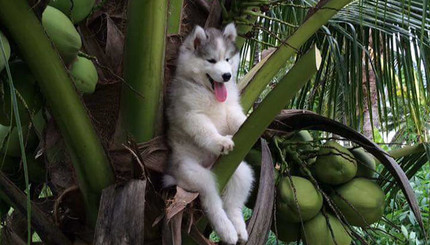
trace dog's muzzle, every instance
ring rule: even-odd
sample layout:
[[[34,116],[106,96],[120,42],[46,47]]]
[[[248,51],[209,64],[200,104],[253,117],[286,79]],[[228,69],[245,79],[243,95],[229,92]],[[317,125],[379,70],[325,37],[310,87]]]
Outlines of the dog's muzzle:
[[[213,90],[214,88],[214,82],[223,83],[229,82],[227,81],[223,81],[219,82],[214,80],[209,74],[206,74],[207,77],[211,84]]]

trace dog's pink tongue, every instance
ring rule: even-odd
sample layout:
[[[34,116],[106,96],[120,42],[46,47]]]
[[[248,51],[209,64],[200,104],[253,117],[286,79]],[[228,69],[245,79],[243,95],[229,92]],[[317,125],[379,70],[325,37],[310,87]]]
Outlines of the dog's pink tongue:
[[[226,100],[227,96],[227,90],[224,84],[225,83],[214,82],[214,86],[215,96],[218,102],[224,102]]]

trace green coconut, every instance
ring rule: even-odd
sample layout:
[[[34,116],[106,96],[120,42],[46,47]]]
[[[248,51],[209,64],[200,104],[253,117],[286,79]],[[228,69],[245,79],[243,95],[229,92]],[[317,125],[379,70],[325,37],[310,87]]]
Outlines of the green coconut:
[[[86,18],[90,13],[91,12],[95,2],[95,0],[50,0],[49,5],[56,8],[57,9],[64,13],[66,16],[70,17],[74,24],[76,24],[80,22]],[[73,7],[72,5],[73,2]]]
[[[302,130],[297,132],[288,139],[284,140],[280,143],[280,147],[285,155],[285,160],[289,163],[292,173],[307,176],[307,174],[301,166],[302,163],[306,163],[308,165],[314,164],[316,157],[309,158],[309,155],[314,151],[316,151],[313,145],[311,145],[313,138],[310,133],[306,130]]]
[[[246,162],[250,165],[254,172],[254,176],[255,182],[249,197],[245,205],[252,210],[255,205],[256,200],[258,192],[261,169],[261,159],[262,155],[261,151],[255,149],[251,149],[249,153],[245,156],[245,162]],[[279,172],[275,169],[274,170],[274,175],[275,182],[279,175]]]
[[[348,222],[352,225],[361,227],[365,227],[380,220],[383,215],[384,209],[384,201],[385,195],[381,188],[377,184],[370,180],[363,178],[356,178],[336,189],[336,193],[331,194],[332,199],[339,209],[343,214]]]
[[[314,170],[317,177],[320,181],[327,184],[331,184],[335,185],[344,183],[352,179],[356,175],[357,169],[357,164],[354,157],[351,152],[334,141],[328,141],[319,150],[317,159],[314,165]]]
[[[299,238],[301,224],[299,223],[293,223],[286,221],[285,220],[282,216],[277,213],[276,218],[276,228],[275,226],[275,222],[272,222],[272,226],[271,229],[276,235],[277,233],[277,238],[282,241],[287,243],[290,242],[297,241]]]
[[[331,227],[328,226],[326,218],[321,212],[312,219],[304,223],[304,234],[301,235],[307,245],[347,245],[351,244],[352,240],[350,236],[341,223],[336,217],[330,214],[327,214],[328,221]],[[330,227],[331,228],[333,232],[330,231]]]
[[[70,71],[72,75],[75,85],[80,92],[89,94],[94,92],[96,85],[98,81],[98,76],[97,71],[92,61],[84,57],[78,57],[73,63],[71,67]]]
[[[300,222],[300,215],[303,221],[309,220],[315,216],[320,210],[322,206],[323,202],[322,195],[314,186],[310,181],[304,178],[296,176],[292,176],[292,180],[296,195],[297,201],[295,200],[294,191],[292,187],[290,179],[287,177],[282,178],[279,183],[277,187],[277,191],[278,196],[277,201],[277,210],[279,214],[283,217],[285,221],[290,222]],[[299,209],[301,211],[299,216]],[[298,210],[297,205],[299,208]]]
[[[71,63],[77,56],[78,52],[82,46],[82,42],[80,36],[70,19],[59,10],[51,6],[47,6],[42,15],[42,24],[47,34],[50,38],[56,47],[65,64]]]
[[[0,151],[10,156],[18,157],[21,156],[20,145],[18,135],[18,131],[16,127],[14,127],[6,126],[0,125],[0,138],[1,146]],[[37,137],[34,131],[35,130],[30,130],[30,133],[28,133],[28,128],[23,128],[23,132],[24,140],[25,143],[27,137],[26,147],[34,147],[37,143]]]
[[[313,137],[312,136],[309,132],[310,131],[305,130],[301,130],[294,134],[294,135],[289,139],[293,141],[304,142],[308,142],[313,141]]]
[[[7,39],[1,31],[0,32],[0,38],[2,42],[0,44],[0,70],[1,72],[4,68],[7,60],[9,60],[11,52],[10,46],[8,41]],[[6,59],[5,61],[3,54],[3,48],[2,50],[1,44],[3,44],[4,52]]]
[[[304,130],[300,130],[302,131],[299,131],[290,138],[289,141],[293,142],[302,143],[308,143],[313,141],[313,138],[309,132],[310,131]],[[314,150],[314,148],[312,145],[308,144],[304,144],[300,145],[297,145],[297,152],[301,155],[305,154],[305,155],[309,154],[309,152]],[[316,158],[313,158],[308,160],[308,163],[311,164],[315,162]]]
[[[254,172],[254,174],[255,182],[249,197],[245,205],[249,208],[253,208],[254,207],[258,192],[260,175],[261,169],[261,158],[262,154],[261,151],[255,149],[251,149],[249,153],[245,156],[245,160],[252,168]]]
[[[247,155],[245,156],[245,160],[250,166],[255,167],[261,167],[261,161],[262,155],[261,151],[255,149],[251,149]]]
[[[0,152],[5,154],[9,156],[17,157],[21,157],[21,151],[19,139],[18,134],[18,130],[16,126],[11,127],[9,126],[0,125]],[[25,145],[26,149],[34,149],[37,145],[39,141],[34,128],[28,129],[28,125],[23,124],[22,129],[24,140]],[[34,116],[33,125],[35,127],[43,128],[45,124],[42,113],[41,111]]]
[[[362,148],[358,148],[351,150],[351,152],[354,156],[356,158],[357,164],[357,170],[356,177],[373,178],[376,172],[376,164],[374,159],[372,155],[368,153]]]
[[[18,103],[18,111],[22,125],[26,125],[31,119],[29,112],[34,115],[37,111],[39,111],[43,104],[43,100],[35,79],[26,64],[21,62],[10,63],[10,69],[13,82],[16,91],[17,91],[16,95]],[[0,97],[0,124],[7,126],[11,125],[16,125],[15,117],[11,112],[12,109],[11,104],[11,98],[8,77],[4,73],[1,80],[1,85],[2,87],[0,91],[2,93]]]

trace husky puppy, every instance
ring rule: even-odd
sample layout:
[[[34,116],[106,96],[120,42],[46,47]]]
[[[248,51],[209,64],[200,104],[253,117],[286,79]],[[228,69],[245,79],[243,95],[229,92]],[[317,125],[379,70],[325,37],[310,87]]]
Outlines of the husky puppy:
[[[169,122],[168,139],[172,152],[165,181],[166,185],[175,184],[189,191],[195,191],[199,193],[202,206],[210,222],[222,241],[231,244],[247,241],[248,235],[242,212],[242,208],[249,195],[253,181],[253,172],[246,162],[241,163],[230,180],[224,192],[220,196],[218,192],[216,180],[212,172],[208,169],[221,154],[228,154],[234,147],[232,137],[246,119],[239,101],[239,93],[236,83],[236,77],[239,61],[239,54],[235,42],[237,34],[235,26],[232,22],[222,31],[212,28],[204,29],[197,25],[185,40],[180,49],[175,77],[170,86],[168,96],[167,117]]]

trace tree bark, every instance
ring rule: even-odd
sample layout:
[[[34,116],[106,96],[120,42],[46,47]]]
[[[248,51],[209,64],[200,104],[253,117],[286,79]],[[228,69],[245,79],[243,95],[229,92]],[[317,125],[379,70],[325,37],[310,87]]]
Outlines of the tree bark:
[[[113,185],[103,190],[100,205],[95,234],[94,244],[99,245],[140,244],[144,244],[144,226],[145,214],[144,216],[145,206],[146,180],[132,180],[124,184]]]
[[[370,98],[370,103],[365,103],[363,109],[364,114],[363,117],[363,134],[367,137],[373,141],[373,133],[372,124],[374,128],[379,128],[380,124],[378,109],[378,101],[376,83],[376,76],[375,72],[372,67],[368,65],[367,66],[365,61],[362,66],[363,75],[362,78],[363,98]],[[372,57],[373,51],[372,48],[373,44],[373,40],[370,31],[369,38],[369,42],[368,47]],[[366,59],[369,59],[369,63],[373,61],[371,57],[367,57],[363,51],[363,57],[366,57]]]

